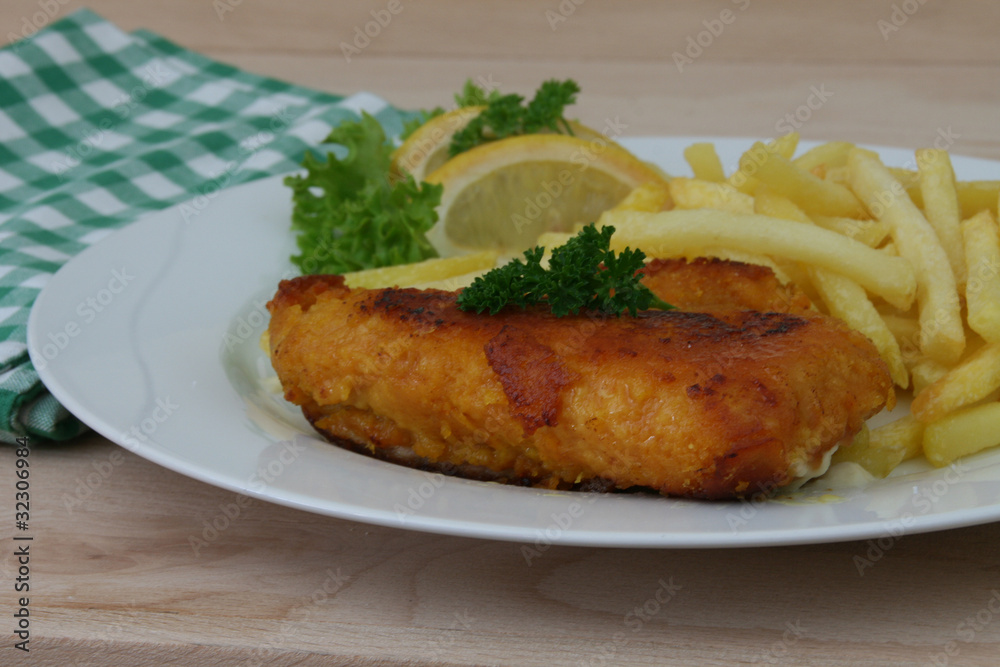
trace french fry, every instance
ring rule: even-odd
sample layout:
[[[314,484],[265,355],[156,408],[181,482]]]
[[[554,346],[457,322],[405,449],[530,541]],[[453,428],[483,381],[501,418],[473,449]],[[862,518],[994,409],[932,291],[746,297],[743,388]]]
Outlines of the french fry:
[[[674,202],[676,207],[682,209],[697,209],[706,208],[743,213],[752,213],[754,209],[753,197],[737,190],[728,183],[717,183],[703,180],[682,178],[672,178],[668,185],[671,198]]]
[[[659,207],[657,193],[662,189],[667,199],[670,200],[670,194],[666,186],[658,183],[650,183],[638,187],[610,211],[628,210],[654,212],[665,209]],[[791,282],[790,278],[775,262],[765,255],[757,254],[726,248],[704,248],[699,252],[687,257],[700,256],[717,257],[722,259],[766,266],[771,269],[782,284]],[[566,239],[560,240],[559,234],[550,232],[541,236],[536,244],[551,247],[548,243],[555,245],[561,245]],[[742,197],[749,197],[733,189],[727,184],[718,184]],[[610,212],[605,212],[598,223],[598,227],[604,226],[604,216]],[[653,193],[646,192],[648,186],[654,188]]]
[[[891,377],[896,385],[905,388],[909,385],[909,374],[904,364],[900,348],[897,341],[868,297],[864,289],[850,279],[830,270],[809,266],[808,271],[812,283],[826,305],[830,314],[843,320],[852,328],[868,337],[874,344],[889,368]],[[755,199],[755,207],[759,213],[809,225],[813,224],[809,217],[791,201],[767,191],[760,191]]]
[[[791,282],[804,292],[812,304],[822,304],[823,300],[816,290],[812,283],[808,269],[805,264],[796,261],[783,258],[778,258],[776,262],[785,274],[789,276]]]
[[[926,424],[939,420],[949,413],[983,399],[1000,387],[1000,343],[990,343],[977,350],[916,396],[911,405],[911,412],[920,421]]]
[[[890,257],[859,242],[821,228],[754,214],[740,214],[714,210],[675,210],[656,213],[617,211],[606,214],[601,221],[617,227],[610,244],[617,252],[627,246],[642,248],[648,255],[664,257],[680,256],[709,247],[729,247],[796,261],[800,261],[843,274],[902,310],[907,310],[913,302],[916,289],[916,277],[908,260]]]
[[[915,457],[922,452],[924,426],[909,415],[869,431],[867,438],[858,438],[847,447],[842,447],[835,452],[831,459],[831,464],[853,462],[861,466],[876,478],[884,478],[896,467],[904,461]]]
[[[850,151],[848,159],[852,188],[877,219],[888,222],[895,242],[902,257],[910,261],[916,271],[918,284],[917,296],[921,330],[921,350],[928,356],[944,364],[956,363],[964,348],[965,339],[956,281],[946,254],[931,226],[909,198],[903,187],[886,168],[876,154],[866,150],[855,148]]]
[[[961,212],[961,219],[970,218],[980,211],[987,210],[997,216],[998,198],[1000,194],[1000,180],[981,180],[977,181],[956,181],[955,186]],[[901,168],[889,167],[890,173],[903,185],[914,204],[919,208],[924,208],[924,202],[921,190],[919,177],[916,171]]]
[[[924,430],[923,425],[918,422],[910,414],[892,422],[888,423],[871,430],[871,446],[876,449],[898,452],[901,456],[899,462],[909,460],[921,454],[921,438]]]
[[[914,170],[889,166],[887,168],[890,173],[904,188],[911,199],[918,208],[922,208],[923,204],[922,193],[920,187],[920,182],[918,173]]]
[[[832,141],[818,145],[793,160],[795,166],[805,171],[812,172],[815,168],[823,166],[827,169],[845,166],[848,152],[854,145],[847,142]]]
[[[901,346],[910,345],[916,346],[919,333],[919,324],[916,318],[907,316],[888,313],[881,313],[882,318]]]
[[[741,158],[739,167],[726,181],[738,190],[747,194],[752,194],[758,185],[757,179],[752,175],[756,168],[752,166],[746,169],[742,166],[745,161]],[[760,144],[764,151],[780,155],[789,160],[793,156],[799,140],[798,132],[793,132],[773,140],[766,145]],[[756,146],[749,150],[757,150]],[[760,156],[753,159],[762,159]]]
[[[996,180],[988,181],[961,181],[956,183],[957,194],[960,202],[963,218],[969,218],[982,210],[989,210],[994,216],[998,216],[998,196],[1000,196],[1000,181]]]
[[[714,144],[706,142],[692,143],[685,149],[683,155],[691,168],[695,178],[712,182],[722,182],[726,180],[722,164],[715,149]]]
[[[1000,402],[991,402],[960,410],[926,426],[924,433],[923,447],[926,458],[935,466],[944,466],[963,456],[969,455],[1000,444]]]
[[[810,269],[813,284],[821,296],[830,314],[841,319],[854,329],[862,333],[872,341],[888,366],[893,382],[900,387],[905,388],[909,386],[909,374],[904,363],[899,344],[867,296],[866,291],[855,282],[839,274],[821,269]]]
[[[947,367],[931,359],[923,358],[913,364],[910,370],[914,395],[921,393],[926,388],[946,375],[950,369]]]
[[[849,187],[850,176],[850,172],[846,165],[828,168],[825,173],[824,180],[847,187]]]
[[[739,191],[749,195],[759,186],[759,182],[752,176],[739,169],[738,169],[727,178],[726,182]]]
[[[965,255],[960,227],[960,210],[953,169],[947,152],[939,149],[921,149],[916,152],[920,189],[923,201],[923,211],[928,222],[934,230],[945,252],[952,269],[957,284],[961,290],[966,281],[966,268]]]
[[[984,210],[961,224],[961,233],[964,239],[964,250],[968,268],[968,281],[966,286],[967,320],[971,329],[990,342],[1000,342],[1000,236],[996,222],[989,211]]]
[[[804,171],[811,173],[818,178],[825,180],[826,175],[827,171],[827,165],[823,164]]]
[[[775,138],[768,144],[768,149],[776,154],[780,155],[786,159],[791,159],[795,153],[800,139],[800,134],[793,131]]]
[[[496,252],[484,251],[450,258],[434,258],[415,263],[375,268],[344,274],[345,283],[350,287],[355,288],[359,287],[372,289],[396,286],[411,286],[421,283],[443,280],[478,270],[493,268],[499,258]]]
[[[662,181],[648,181],[633,189],[625,198],[614,207],[616,209],[646,211],[652,212],[669,209],[672,205],[669,189],[666,183]]]
[[[858,220],[850,218],[832,216],[812,215],[812,220],[820,226],[857,240],[873,248],[879,247],[889,234],[889,227],[886,222],[874,220]]]
[[[470,272],[452,276],[442,279],[424,282],[414,283],[411,287],[418,289],[436,289],[449,291],[453,291],[467,287],[471,285],[477,277],[484,275],[489,272],[492,268],[485,268]]]
[[[815,213],[824,215],[860,218],[865,217],[865,210],[858,198],[848,189],[835,183],[821,179],[810,173],[799,168],[786,158],[778,154],[766,150],[762,143],[757,143],[741,157],[740,168],[778,194],[787,197],[808,214]]]
[[[811,225],[813,223],[809,216],[789,199],[778,194],[762,184],[756,191],[753,200],[754,212],[762,215]]]

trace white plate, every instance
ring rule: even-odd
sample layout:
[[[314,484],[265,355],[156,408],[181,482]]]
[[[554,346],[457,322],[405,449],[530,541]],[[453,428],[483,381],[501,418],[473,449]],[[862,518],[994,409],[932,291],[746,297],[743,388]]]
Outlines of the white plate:
[[[1000,518],[1000,451],[969,458],[963,465],[936,471],[917,463],[867,487],[824,497],[819,489],[784,501],[703,502],[636,495],[600,495],[517,488],[433,475],[377,461],[330,445],[314,435],[298,412],[266,389],[270,366],[257,341],[268,320],[264,306],[281,277],[295,274],[287,258],[295,251],[289,227],[290,192],[277,177],[197,198],[187,205],[148,215],[78,255],[53,277],[38,299],[29,321],[29,351],[44,383],[67,408],[103,436],[164,467],[238,493],[313,512],[369,523],[448,534],[523,541],[527,558],[553,544],[659,547],[720,547],[787,544],[877,538],[891,544],[899,535],[988,522]],[[674,174],[688,172],[680,151],[697,138],[636,138],[621,143]],[[955,157],[960,179],[1000,178],[1000,163]],[[708,138],[716,143],[725,165],[731,168],[751,140]],[[878,149],[889,164],[912,164],[912,151]]]

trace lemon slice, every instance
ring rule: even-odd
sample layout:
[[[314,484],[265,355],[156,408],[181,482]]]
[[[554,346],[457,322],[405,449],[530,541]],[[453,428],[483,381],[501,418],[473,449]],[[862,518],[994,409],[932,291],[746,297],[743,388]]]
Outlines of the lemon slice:
[[[543,232],[571,232],[576,224],[595,222],[602,212],[615,206],[635,188],[646,182],[664,182],[661,173],[618,145],[604,138],[593,139],[557,134],[539,134],[509,138],[484,144],[456,156],[428,175],[424,181],[443,184],[442,200],[438,208],[439,220],[426,236],[443,257],[479,250],[491,250],[504,254],[515,254],[533,245]]]
[[[485,106],[469,106],[458,108],[429,120],[417,129],[392,155],[391,169],[396,175],[407,171],[419,182],[450,159],[449,149],[453,136],[467,126],[469,122],[484,110]],[[607,141],[601,133],[575,121],[567,121],[573,135],[585,139]]]
[[[408,171],[417,182],[424,180],[427,174],[441,166],[449,159],[449,146],[455,133],[461,130],[474,118],[480,114],[485,107],[481,106],[461,107],[431,119],[419,127],[392,155],[390,168],[396,175]]]

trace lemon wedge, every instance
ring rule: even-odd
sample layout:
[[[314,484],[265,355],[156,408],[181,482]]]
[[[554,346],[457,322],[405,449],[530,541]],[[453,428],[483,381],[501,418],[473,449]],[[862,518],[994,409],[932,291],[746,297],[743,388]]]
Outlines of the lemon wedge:
[[[443,184],[442,200],[437,210],[440,219],[426,236],[442,257],[488,249],[503,254],[515,254],[533,245],[543,232],[571,232],[576,224],[596,221],[602,212],[615,206],[638,186],[649,182],[664,183],[662,173],[610,140],[557,134],[537,134],[508,138],[484,144],[452,158],[424,178],[428,183]]]

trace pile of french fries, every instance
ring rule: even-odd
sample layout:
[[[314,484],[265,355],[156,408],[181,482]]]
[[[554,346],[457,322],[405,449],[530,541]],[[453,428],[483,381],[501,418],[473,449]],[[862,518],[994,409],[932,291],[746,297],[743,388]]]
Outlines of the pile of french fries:
[[[822,312],[841,318],[874,342],[899,389],[912,395],[910,414],[878,428],[867,429],[834,456],[834,462],[855,462],[876,477],[884,477],[903,461],[923,454],[936,467],[1000,444],[1000,238],[997,221],[1000,181],[956,181],[948,152],[936,149],[916,150],[916,170],[887,167],[876,153],[845,142],[826,142],[796,156],[800,136],[794,132],[768,143],[755,143],[741,156],[738,169],[727,176],[713,144],[696,142],[683,151],[694,178],[676,177],[641,185],[613,209],[604,213],[597,225],[614,225],[613,249],[640,248],[650,257],[714,256],[769,266],[782,281],[798,284]],[[347,275],[347,284],[360,287],[411,286],[457,289],[496,264],[497,254],[485,252]],[[571,234],[544,233],[537,243],[550,248],[563,243]]]
[[[866,432],[835,454],[834,462],[855,461],[877,477],[885,476],[902,461],[922,454],[936,467],[1000,443],[1000,244],[997,221],[1000,181],[956,182],[949,155],[941,149],[916,150],[916,170],[886,167],[876,153],[842,142],[824,143],[795,157],[799,136],[791,133],[768,144],[756,143],[742,155],[737,170],[726,177],[713,144],[692,144],[683,153],[695,177],[670,179],[666,184],[646,184],[601,218],[601,224],[616,226],[613,248],[639,247],[652,257],[711,255],[769,265],[782,280],[796,282],[822,311],[840,318],[872,340],[889,368],[896,386],[913,394],[909,416]]]

